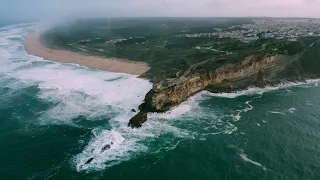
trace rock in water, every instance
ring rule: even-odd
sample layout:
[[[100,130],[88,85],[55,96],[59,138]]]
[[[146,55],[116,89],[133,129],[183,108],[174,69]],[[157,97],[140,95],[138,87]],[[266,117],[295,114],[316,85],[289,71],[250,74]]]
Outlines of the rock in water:
[[[102,152],[111,148],[111,145],[113,145],[113,142],[109,143],[111,144],[107,144],[102,148],[101,152]]]
[[[85,164],[89,164],[91,162],[93,162],[91,161],[95,158],[91,158],[85,162]]]
[[[136,112],[136,110],[134,109],[132,109],[131,112]]]
[[[143,111],[140,111],[139,113],[132,118],[130,120],[128,126],[132,127],[133,128],[137,128],[141,127],[143,123],[147,120],[147,113]]]
[[[111,146],[112,145],[108,144],[106,145],[102,148],[101,152],[105,152],[104,151],[111,148]],[[112,144],[113,144],[113,143],[112,142]]]

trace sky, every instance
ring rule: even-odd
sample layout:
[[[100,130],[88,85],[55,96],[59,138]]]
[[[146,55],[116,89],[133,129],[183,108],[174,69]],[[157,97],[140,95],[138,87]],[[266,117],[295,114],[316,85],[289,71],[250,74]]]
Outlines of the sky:
[[[153,17],[209,17],[238,17],[257,16],[280,17],[320,17],[320,0],[0,0],[0,19],[17,19],[22,18],[45,19],[79,17]]]

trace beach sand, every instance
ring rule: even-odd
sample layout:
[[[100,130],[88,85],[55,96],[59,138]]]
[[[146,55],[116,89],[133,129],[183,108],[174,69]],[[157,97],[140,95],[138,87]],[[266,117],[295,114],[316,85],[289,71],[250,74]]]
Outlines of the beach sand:
[[[145,63],[125,61],[126,60],[119,60],[112,58],[106,58],[79,53],[63,50],[58,50],[50,49],[46,47],[41,43],[40,38],[42,32],[34,32],[36,33],[31,33],[24,37],[25,41],[24,43],[27,53],[33,55],[41,57],[47,60],[51,60],[66,63],[71,63],[78,64],[82,66],[85,66],[90,68],[103,70],[113,72],[126,73],[134,75],[140,75],[149,70],[149,66]]]

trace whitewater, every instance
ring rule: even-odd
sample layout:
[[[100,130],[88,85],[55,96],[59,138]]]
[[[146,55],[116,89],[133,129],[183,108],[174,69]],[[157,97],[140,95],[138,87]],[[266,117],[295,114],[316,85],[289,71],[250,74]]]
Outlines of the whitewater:
[[[107,166],[111,166],[125,160],[130,159],[133,155],[148,151],[148,142],[153,140],[163,134],[171,133],[178,137],[189,136],[188,132],[172,126],[168,123],[152,120],[142,128],[138,129],[132,129],[127,127],[128,120],[135,114],[130,109],[136,109],[143,100],[145,94],[152,88],[152,84],[146,80],[138,78],[133,75],[100,71],[91,69],[73,64],[66,64],[45,60],[42,58],[27,54],[23,45],[23,37],[29,33],[39,30],[42,27],[38,24],[22,24],[4,27],[0,29],[0,55],[2,59],[0,63],[1,86],[8,88],[11,92],[7,96],[15,92],[21,91],[28,87],[36,86],[39,90],[35,98],[53,105],[45,111],[38,113],[41,115],[33,123],[40,125],[68,125],[83,128],[79,123],[73,120],[78,117],[84,117],[88,121],[105,121],[105,125],[98,127],[92,128],[92,138],[88,144],[81,153],[74,156],[71,161],[72,166],[78,171],[87,170],[102,170]],[[105,153],[100,152],[103,147],[111,142],[115,144]],[[175,112],[159,115],[159,116],[176,117]],[[95,158],[89,165],[83,165],[91,157]],[[188,107],[181,106],[183,113],[189,110]],[[153,115],[153,119],[157,119],[158,115]],[[5,95],[2,100],[7,100]]]

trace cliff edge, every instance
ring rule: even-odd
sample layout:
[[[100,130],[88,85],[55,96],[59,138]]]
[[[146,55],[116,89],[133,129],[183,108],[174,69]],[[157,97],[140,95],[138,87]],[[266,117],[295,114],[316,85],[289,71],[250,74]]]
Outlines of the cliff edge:
[[[229,92],[243,90],[253,86],[258,87],[264,87],[268,85],[275,85],[280,83],[289,82],[302,81],[309,79],[320,77],[320,42],[318,41],[305,46],[301,52],[294,53],[290,54],[286,53],[279,54],[275,53],[267,53],[259,52],[249,55],[244,58],[231,61],[231,56],[223,56],[201,62],[193,65],[179,77],[172,79],[166,79],[154,84],[153,88],[146,94],[144,103],[139,106],[140,112],[129,121],[129,126],[134,127],[140,127],[147,119],[147,112],[164,112],[183,102],[193,95],[201,91],[205,90],[216,93],[219,92]]]

